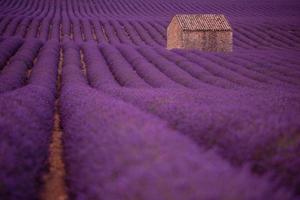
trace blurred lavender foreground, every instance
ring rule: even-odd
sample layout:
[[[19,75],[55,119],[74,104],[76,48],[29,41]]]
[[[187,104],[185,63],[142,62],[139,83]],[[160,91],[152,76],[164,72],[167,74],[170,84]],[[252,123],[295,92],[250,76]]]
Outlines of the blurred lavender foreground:
[[[66,174],[61,173],[60,179],[67,186],[63,189],[68,199],[143,200],[231,200],[300,199],[300,11],[300,0],[256,0],[250,1],[226,0],[111,0],[0,0],[0,199],[50,199],[44,192],[49,179],[47,175],[56,159],[51,158],[51,146],[58,147],[52,139],[53,132],[58,128],[62,135],[62,158]],[[220,13],[226,15],[233,28],[233,53],[207,53],[195,50],[166,50],[166,29],[173,16],[179,13]]]

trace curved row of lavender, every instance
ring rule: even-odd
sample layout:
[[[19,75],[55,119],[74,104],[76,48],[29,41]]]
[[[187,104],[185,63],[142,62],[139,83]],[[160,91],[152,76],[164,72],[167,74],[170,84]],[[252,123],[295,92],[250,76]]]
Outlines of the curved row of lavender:
[[[52,129],[55,97],[56,69],[58,58],[57,52],[59,45],[56,43],[49,43],[43,46],[37,58],[37,60],[27,81],[22,83],[18,80],[27,75],[22,64],[12,66],[14,63],[23,56],[24,62],[34,54],[39,46],[33,49],[32,45],[41,45],[35,41],[31,41],[31,47],[27,41],[23,43],[21,48],[12,60],[9,65],[4,68],[1,74],[1,82],[3,77],[7,77],[3,80],[13,80],[16,78],[15,82],[10,83],[17,87],[17,82],[19,87],[11,91],[12,87],[5,81],[1,83],[1,89],[6,88],[6,91],[1,90],[0,99],[0,173],[0,199],[37,199],[39,195],[39,190],[42,176],[47,167],[48,148]],[[16,69],[14,74],[12,69]]]
[[[47,153],[52,125],[58,59],[61,47],[63,59],[62,92],[60,98],[64,146],[64,159],[66,164],[68,191],[70,199],[298,199],[300,189],[300,136],[300,58],[299,2],[295,0],[251,1],[198,0],[176,1],[167,0],[139,1],[135,0],[119,1],[92,0],[80,1],[72,0],[56,1],[44,0],[12,1],[0,0],[0,113],[0,167],[4,169],[0,173],[0,197],[11,199],[33,199],[39,196],[42,174],[47,167]],[[234,30],[234,52],[227,54],[202,52],[194,50],[166,50],[166,28],[172,16],[177,13],[223,13],[229,18]]]

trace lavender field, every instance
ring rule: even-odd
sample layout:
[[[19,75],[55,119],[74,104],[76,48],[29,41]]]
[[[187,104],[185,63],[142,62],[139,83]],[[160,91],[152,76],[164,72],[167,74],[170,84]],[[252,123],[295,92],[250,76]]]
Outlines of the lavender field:
[[[300,199],[300,0],[292,0],[110,0],[0,0],[0,199],[25,200],[43,199],[112,200],[280,200]],[[209,53],[196,50],[166,49],[167,27],[174,14],[216,13],[225,14],[233,28],[233,53]]]

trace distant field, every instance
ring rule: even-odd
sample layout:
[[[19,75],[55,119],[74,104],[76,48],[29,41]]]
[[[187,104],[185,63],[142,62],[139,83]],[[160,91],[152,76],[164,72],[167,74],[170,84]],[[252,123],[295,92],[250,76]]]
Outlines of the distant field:
[[[109,0],[0,0],[0,199],[56,199],[143,200],[229,200],[269,200],[300,199],[300,1],[296,0],[184,0]],[[173,15],[181,14],[210,13],[225,14],[233,28],[233,53],[213,53],[180,49],[166,50],[166,29]]]

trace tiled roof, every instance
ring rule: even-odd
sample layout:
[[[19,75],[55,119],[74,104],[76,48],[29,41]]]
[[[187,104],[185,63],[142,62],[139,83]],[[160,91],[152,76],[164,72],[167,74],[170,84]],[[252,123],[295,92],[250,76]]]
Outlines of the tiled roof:
[[[200,30],[204,31],[208,30],[219,31],[230,31],[231,27],[228,22],[224,15],[216,14],[182,14],[174,16],[177,18],[177,19],[182,29],[185,30],[195,31]]]

